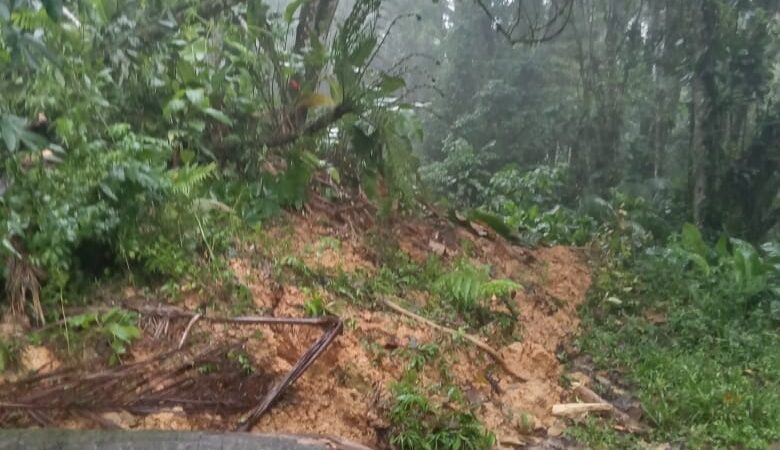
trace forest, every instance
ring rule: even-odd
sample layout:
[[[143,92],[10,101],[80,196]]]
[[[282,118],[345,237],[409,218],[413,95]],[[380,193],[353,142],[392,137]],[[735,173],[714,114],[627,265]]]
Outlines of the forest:
[[[151,430],[253,433],[259,440],[304,435],[307,448],[424,450],[497,449],[780,449],[780,1],[764,0],[0,0],[0,342],[0,448],[44,448],[69,435],[74,449],[105,442],[93,429],[123,431],[136,450],[164,448],[153,439],[187,440],[187,434],[146,434]],[[229,444],[245,435],[229,433],[214,437],[220,448],[288,448]]]

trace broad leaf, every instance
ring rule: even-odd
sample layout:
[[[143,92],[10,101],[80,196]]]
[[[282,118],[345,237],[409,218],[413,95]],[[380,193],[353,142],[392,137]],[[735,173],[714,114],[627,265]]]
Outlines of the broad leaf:
[[[362,67],[366,61],[373,52],[377,44],[377,40],[375,36],[371,36],[361,41],[357,47],[354,51],[349,57],[349,63],[355,67]]]
[[[39,135],[31,132],[26,129],[26,125],[25,120],[15,115],[8,114],[4,115],[0,115],[0,134],[6,147],[9,152],[14,152],[18,150],[21,143],[29,148],[35,150],[39,149],[46,145],[46,139]]]
[[[334,106],[335,102],[333,98],[329,96],[322,94],[318,94],[314,93],[314,94],[302,95],[298,101],[299,106],[304,106],[309,108],[313,108],[327,106]]]
[[[181,111],[186,110],[187,106],[186,102],[182,99],[178,98],[173,98],[175,99],[170,100],[164,108],[163,113],[166,117],[170,117],[174,113]]]
[[[307,0],[294,0],[286,7],[284,15],[284,19],[287,23],[291,23],[296,12]]]
[[[709,253],[708,248],[702,237],[701,233],[697,227],[689,223],[683,225],[681,236],[683,248],[689,252],[694,253],[706,259]]]
[[[404,88],[406,84],[403,78],[389,75],[383,74],[382,79],[379,85],[380,92],[383,94],[390,94],[400,89]]]
[[[223,112],[213,108],[209,107],[203,109],[203,112],[209,116],[222,123],[231,127],[233,124],[232,120]]]
[[[196,89],[189,89],[185,90],[185,94],[188,100],[195,106],[199,107],[204,108],[208,106],[208,100],[205,95],[204,89],[200,88]]]
[[[108,324],[106,328],[109,333],[115,338],[121,341],[126,342],[130,342],[131,340],[140,336],[140,331],[137,327],[130,325],[124,325],[114,322]]]
[[[53,21],[58,22],[62,19],[63,13],[63,0],[42,0],[42,2],[47,14]]]

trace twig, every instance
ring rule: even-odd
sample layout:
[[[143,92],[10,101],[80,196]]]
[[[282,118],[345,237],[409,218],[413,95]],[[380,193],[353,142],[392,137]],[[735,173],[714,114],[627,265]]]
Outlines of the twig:
[[[178,349],[182,349],[191,330],[194,325],[203,315],[199,313],[192,317],[187,325],[178,345]]]
[[[206,237],[202,224],[198,215],[195,216],[201,236],[207,248],[210,257],[210,261],[212,262],[216,261],[216,259],[212,248]]]
[[[522,382],[528,381],[527,378],[519,374],[510,367],[497,351],[473,335],[462,333],[456,330],[440,325],[414,313],[403,308],[397,304],[385,298],[380,300],[389,308],[401,314],[413,319],[439,331],[445,332],[453,336],[461,336],[468,341],[487,354],[498,364],[502,367],[502,369],[514,378]]]
[[[6,385],[0,395],[0,413],[4,409],[23,411],[43,427],[52,423],[46,413],[50,411],[83,414],[85,404],[97,411],[123,410],[135,413],[143,411],[155,411],[167,406],[176,406],[226,408],[250,408],[253,404],[253,399],[262,398],[243,418],[239,424],[241,430],[248,430],[268,411],[289,386],[295,382],[326,350],[343,328],[343,323],[338,317],[300,318],[289,318],[254,316],[228,317],[210,316],[173,307],[140,305],[136,306],[125,304],[124,308],[145,315],[154,315],[168,320],[189,318],[189,322],[177,348],[145,360],[93,373],[84,373],[72,368],[65,368],[45,374],[41,374]],[[212,346],[197,354],[187,355],[182,349],[190,331],[199,320],[240,325],[298,325],[325,328],[323,335],[301,356],[290,372],[269,389],[263,380],[255,377],[255,383],[243,384],[242,378],[227,373],[219,392],[208,386],[216,380],[211,376],[199,377],[198,367],[230,352],[231,346]],[[223,398],[223,389],[241,382],[242,398],[249,403],[234,402]],[[243,395],[247,386],[254,386],[262,391]],[[99,420],[103,417],[89,417],[104,426],[110,426],[109,422]],[[201,386],[207,388],[206,398],[200,390]],[[182,354],[182,358],[172,358]],[[205,384],[199,383],[200,378]]]

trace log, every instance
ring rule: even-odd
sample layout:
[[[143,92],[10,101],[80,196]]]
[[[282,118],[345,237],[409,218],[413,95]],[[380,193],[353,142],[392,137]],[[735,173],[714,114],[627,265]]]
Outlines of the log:
[[[641,432],[646,431],[646,427],[643,426],[624,412],[609,403],[599,395],[583,384],[577,384],[574,388],[575,393],[584,401],[595,403],[608,403],[611,407],[610,413],[620,423],[633,432]]]
[[[611,412],[614,408],[610,403],[570,403],[568,404],[555,404],[552,409],[552,415],[560,417],[571,417],[586,413],[595,412]]]

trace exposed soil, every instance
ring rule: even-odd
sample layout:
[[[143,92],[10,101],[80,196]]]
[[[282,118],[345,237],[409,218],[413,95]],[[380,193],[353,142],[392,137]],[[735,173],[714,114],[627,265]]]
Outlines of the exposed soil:
[[[447,336],[381,307],[371,309],[348,304],[325,292],[327,302],[336,301],[339,316],[348,324],[327,352],[294,384],[280,402],[253,428],[257,432],[310,433],[336,435],[371,446],[380,446],[388,424],[383,417],[391,383],[401,378],[405,364],[393,351],[432,342],[438,343],[456,381],[480,419],[508,446],[533,442],[533,436],[545,436],[547,430],[558,430],[563,426],[551,414],[552,405],[565,401],[569,393],[558,383],[563,370],[555,352],[578,331],[577,307],[583,302],[591,280],[587,264],[577,250],[562,247],[523,249],[434,220],[414,220],[395,227],[391,236],[411,259],[422,262],[434,253],[450,260],[469,248],[473,259],[491,265],[495,277],[507,277],[526,287],[513,298],[521,315],[518,328],[521,339],[495,346],[511,367],[529,380],[521,383],[507,376],[488,356],[465,344],[454,345]],[[247,286],[258,309],[274,316],[302,316],[307,295],[303,288],[279,282],[269,261],[274,250],[297,257],[311,267],[372,275],[377,270],[375,252],[368,240],[324,218],[291,215],[287,223],[268,230],[265,239],[251,244],[230,264],[241,282]],[[286,327],[243,328],[201,323],[196,325],[189,339],[196,341],[231,337],[248,339],[245,350],[264,373],[280,374],[291,369],[300,353],[318,337],[318,331]],[[105,416],[122,427],[138,429],[213,429],[223,427],[225,418],[214,415],[188,415],[181,409],[139,417],[121,412]],[[23,366],[29,371],[48,370],[61,364],[46,348],[32,347],[23,352]],[[147,333],[131,354],[140,360],[160,345]],[[77,428],[91,426],[88,421],[70,419],[60,425]],[[437,382],[438,372],[423,372],[424,381]],[[417,305],[427,301],[422,293],[406,299]],[[171,340],[179,340],[180,326]]]

